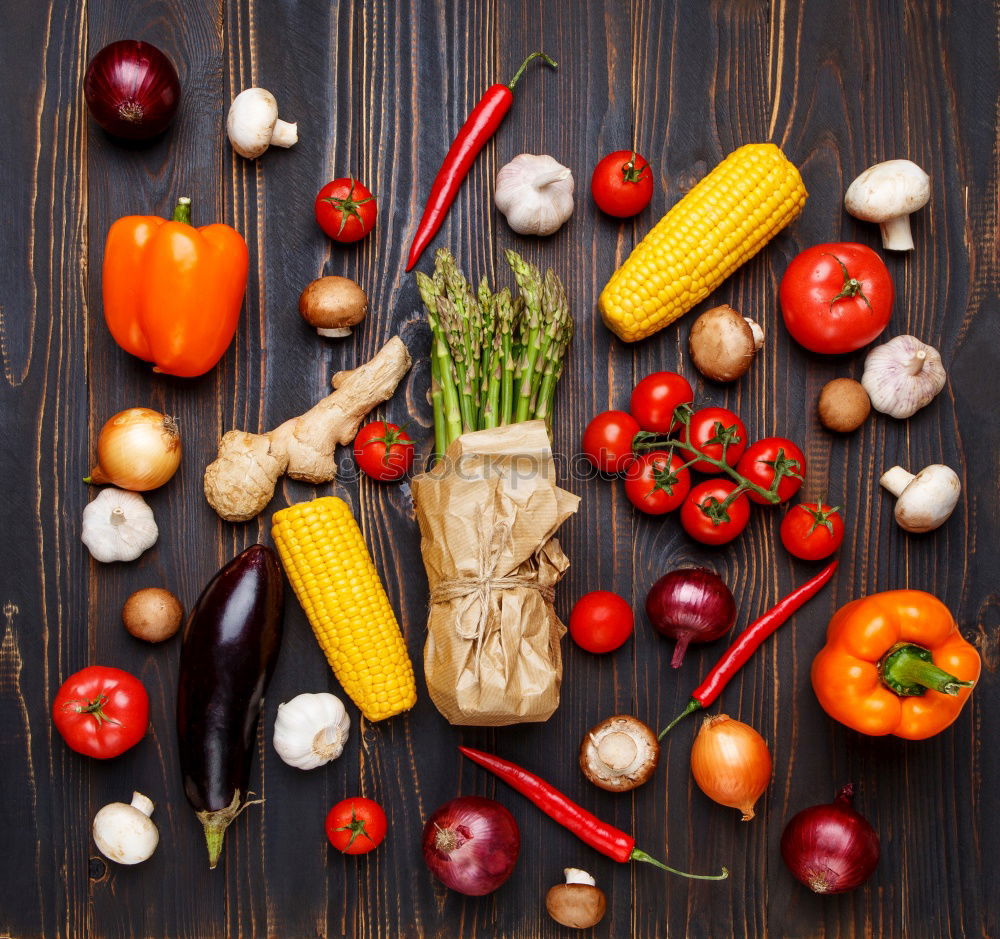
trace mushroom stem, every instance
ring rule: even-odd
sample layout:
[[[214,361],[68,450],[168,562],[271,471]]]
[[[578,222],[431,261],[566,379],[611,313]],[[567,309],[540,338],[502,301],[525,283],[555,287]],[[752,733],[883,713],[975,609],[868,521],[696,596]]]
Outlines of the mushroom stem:
[[[143,794],[134,790],[130,805],[150,818],[155,808],[153,801]]]
[[[634,763],[638,754],[638,749],[636,743],[626,732],[614,732],[604,737],[598,745],[597,752],[600,759],[615,775],[621,774]]]
[[[883,247],[888,250],[901,251],[909,251],[914,249],[909,218],[908,214],[885,220],[880,225]]]
[[[916,476],[899,466],[895,466],[883,474],[880,479],[880,484],[898,498],[902,493],[913,480]]]
[[[297,129],[297,123],[290,123],[277,118],[272,131],[270,141],[270,145],[284,148],[288,148],[296,144],[298,140]]]
[[[349,336],[351,333],[351,328],[317,328],[317,333],[319,336],[333,338]]]
[[[927,355],[926,351],[922,349],[915,353],[905,367],[908,374],[913,375],[920,373],[924,366]]]

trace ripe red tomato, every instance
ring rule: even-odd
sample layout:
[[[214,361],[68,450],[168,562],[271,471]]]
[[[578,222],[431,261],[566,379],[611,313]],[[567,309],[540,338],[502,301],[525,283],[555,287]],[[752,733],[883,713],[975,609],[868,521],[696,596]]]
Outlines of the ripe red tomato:
[[[735,539],[747,526],[750,516],[750,503],[742,492],[726,508],[722,505],[738,486],[735,482],[725,479],[710,479],[699,484],[690,491],[681,508],[680,518],[683,529],[694,539],[707,545],[722,545]]]
[[[602,472],[612,474],[624,471],[633,460],[632,441],[640,429],[639,424],[630,414],[622,411],[607,411],[599,414],[587,425],[583,435],[582,445],[583,451],[588,460]]]
[[[722,460],[725,445],[725,463],[735,466],[747,447],[747,434],[745,426],[738,416],[730,410],[719,407],[706,407],[693,412],[688,426],[682,428],[679,436],[680,440],[715,460]],[[704,460],[697,460],[690,468],[705,473],[717,473],[719,468]],[[689,460],[697,454],[688,450],[682,450],[680,454]]]
[[[795,557],[805,560],[819,560],[827,557],[840,547],[844,536],[844,525],[839,507],[832,507],[822,503],[801,503],[789,509],[780,526],[780,538],[787,551]]]
[[[594,200],[600,209],[606,213],[619,218],[631,217],[637,214],[649,204],[653,193],[653,174],[647,160],[632,150],[620,150],[610,154],[598,162],[592,176],[591,187]]]
[[[627,498],[635,507],[648,514],[658,515],[672,512],[680,506],[691,487],[690,473],[683,465],[684,461],[677,455],[661,451],[653,451],[643,455],[630,465],[626,473],[624,486]]]
[[[785,503],[801,488],[806,472],[806,461],[801,449],[790,439],[778,437],[768,437],[757,441],[749,446],[740,459],[736,468],[738,473],[757,485],[769,491],[777,473],[784,471],[777,490],[778,502]],[[747,490],[746,495],[752,502],[763,505],[774,504],[751,490]]]
[[[678,425],[673,416],[675,409],[682,404],[691,404],[693,400],[693,390],[688,381],[680,375],[669,371],[661,371],[647,376],[636,385],[631,395],[630,410],[642,429],[651,432],[668,433]]]
[[[888,325],[893,304],[894,288],[888,271],[880,256],[866,246],[854,243],[833,243],[816,245],[800,253],[787,268],[780,284],[780,303],[786,328],[796,341],[811,351],[824,354],[844,354],[860,348],[874,340]]]
[[[335,241],[343,243],[355,242],[366,236],[375,226],[377,214],[377,201],[371,192],[353,177],[336,179],[326,184],[319,192],[315,201],[315,214],[317,222],[326,234]]]
[[[344,854],[355,855],[365,854],[373,850],[384,840],[387,829],[387,818],[382,808],[375,801],[365,798],[356,797],[343,800],[332,807],[326,817],[325,828],[328,839],[333,846]]]
[[[412,467],[414,456],[414,443],[407,433],[397,425],[389,422],[373,421],[361,428],[354,441],[354,457],[359,467],[372,478],[383,481],[395,481],[406,475]]]
[[[149,716],[149,699],[146,690],[140,681],[128,672],[108,666],[89,666],[70,676],[61,686],[54,700],[52,713],[55,726],[67,745],[77,752],[99,759],[108,759],[123,753],[140,741],[147,731]]]
[[[634,627],[634,616],[630,605],[621,597],[613,592],[600,590],[586,593],[575,603],[569,618],[569,631],[572,638],[580,647],[591,653],[600,654],[612,651],[623,645],[632,634]]]

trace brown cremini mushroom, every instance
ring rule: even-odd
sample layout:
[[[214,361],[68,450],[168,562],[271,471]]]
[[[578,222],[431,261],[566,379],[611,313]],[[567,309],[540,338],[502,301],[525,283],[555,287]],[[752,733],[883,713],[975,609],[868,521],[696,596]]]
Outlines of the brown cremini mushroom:
[[[856,430],[870,416],[871,404],[867,390],[858,382],[849,378],[837,378],[827,383],[821,391],[817,406],[819,418],[824,427],[834,432],[847,433]]]
[[[368,300],[366,294],[358,284],[347,278],[333,275],[319,278],[311,282],[302,292],[299,299],[299,312],[306,323],[315,328],[321,337],[341,337],[350,335],[351,328],[361,322],[366,315]]]
[[[741,316],[739,312],[727,305],[720,305],[706,311],[696,319],[689,335],[689,351],[696,368],[707,378],[720,382],[733,382],[747,372],[764,340],[763,329],[751,319]]]
[[[606,899],[603,891],[598,888],[593,877],[586,872],[575,868],[566,868],[564,872],[567,882],[551,887],[546,896],[546,908],[550,916],[557,922],[570,928],[585,929],[592,927],[602,920],[606,911]]]
[[[659,755],[659,744],[655,733],[644,723],[631,715],[613,715],[590,729],[582,740],[579,752],[579,763],[582,773],[593,783],[604,790],[616,792],[631,790],[647,782],[655,770]]]
[[[127,631],[133,636],[148,642],[161,642],[172,637],[179,630],[183,616],[183,608],[176,596],[165,588],[147,587],[136,591],[127,598],[122,610],[122,621]]]

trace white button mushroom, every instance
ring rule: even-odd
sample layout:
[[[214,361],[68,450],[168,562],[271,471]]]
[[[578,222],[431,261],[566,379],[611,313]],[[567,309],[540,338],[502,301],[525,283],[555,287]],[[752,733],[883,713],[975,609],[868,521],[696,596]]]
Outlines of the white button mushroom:
[[[135,791],[130,805],[118,802],[106,805],[96,814],[93,824],[93,837],[98,848],[105,857],[120,864],[133,865],[147,860],[154,852],[158,844],[159,837],[157,828],[150,818],[155,805],[147,796]]]
[[[912,161],[897,159],[883,162],[868,168],[851,183],[845,195],[844,204],[847,212],[859,219],[880,224],[883,246],[887,250],[908,251],[914,249],[908,216],[928,203],[930,192],[929,175]]]
[[[243,91],[233,101],[227,117],[227,132],[234,150],[245,158],[254,159],[261,156],[271,145],[286,148],[293,146],[298,140],[296,123],[289,123],[279,119],[277,102],[272,93],[262,88],[251,88]]]
[[[899,466],[895,466],[882,475],[879,483],[896,496],[895,519],[904,530],[915,533],[927,532],[938,528],[949,518],[957,504],[961,489],[961,484],[957,475],[950,467],[940,464],[933,464],[926,467],[915,476]]]

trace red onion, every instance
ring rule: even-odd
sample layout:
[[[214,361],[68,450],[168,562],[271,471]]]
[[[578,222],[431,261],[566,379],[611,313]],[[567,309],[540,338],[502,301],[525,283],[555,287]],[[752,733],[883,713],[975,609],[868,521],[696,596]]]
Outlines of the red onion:
[[[781,839],[781,853],[787,867],[797,879],[818,894],[839,893],[856,888],[870,877],[878,863],[880,848],[878,835],[868,821],[853,808],[854,785],[848,783],[839,792],[834,803],[810,807],[800,812],[788,822]]]
[[[429,819],[424,828],[422,847],[425,861],[433,874],[448,887],[466,895],[481,896],[494,891],[509,878],[515,867],[520,847],[519,829],[511,813],[501,804],[491,799],[469,796],[454,799],[439,808]]]
[[[646,600],[647,615],[658,632],[677,641],[671,662],[672,667],[677,668],[681,665],[689,642],[707,642],[720,638],[733,627],[736,617],[736,606],[732,593],[718,575],[706,568],[683,568],[665,574],[651,587]]]
[[[180,85],[176,70],[167,56],[154,45],[136,40],[121,40],[106,46],[95,55],[88,66],[84,80],[84,93],[87,105],[95,121],[105,130],[115,136],[139,140],[154,137],[166,129],[173,119],[179,103]]]

